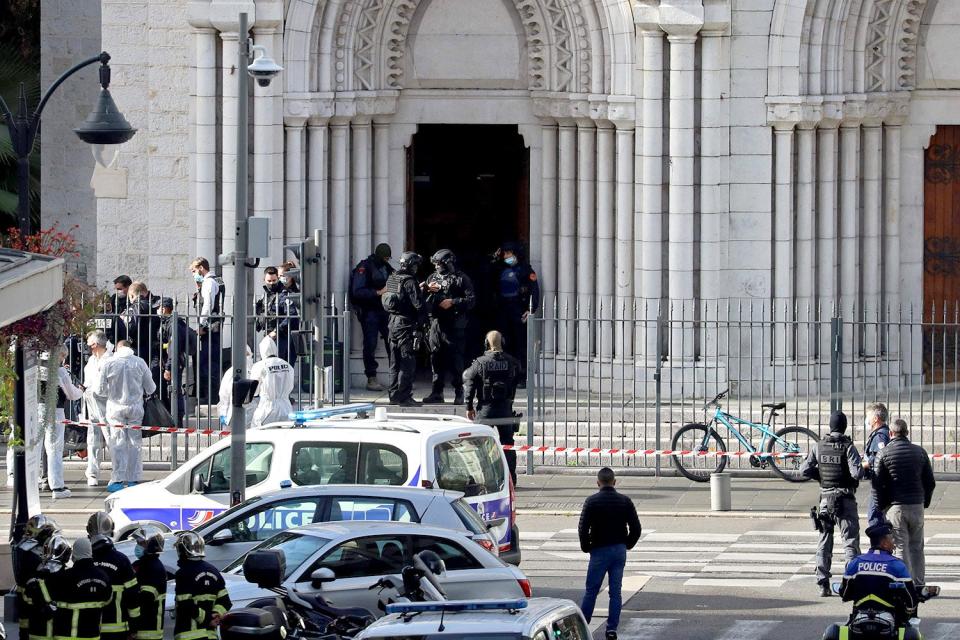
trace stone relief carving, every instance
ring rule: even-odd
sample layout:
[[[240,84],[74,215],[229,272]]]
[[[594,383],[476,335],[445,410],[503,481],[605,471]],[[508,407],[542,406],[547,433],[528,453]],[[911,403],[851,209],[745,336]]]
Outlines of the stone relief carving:
[[[374,76],[375,58],[377,51],[375,40],[376,29],[379,17],[384,8],[385,0],[373,0],[362,9],[356,31],[356,47],[354,69],[354,74],[360,90],[371,90],[376,89]]]
[[[528,64],[529,90],[543,90],[547,88],[545,75],[546,59],[546,45],[543,35],[544,25],[535,0],[513,0],[514,5],[520,17],[525,30],[528,53]]]
[[[917,53],[920,23],[928,0],[907,0],[898,46],[900,53],[897,68],[897,89],[912,89],[915,85],[916,75]]]
[[[925,177],[928,182],[935,184],[943,184],[960,181],[960,150],[951,145],[936,144],[931,146],[927,153],[927,157],[925,165]]]
[[[868,37],[866,45],[866,55],[867,59],[865,67],[866,77],[865,89],[869,92],[884,90],[885,78],[884,68],[885,58],[885,46],[888,39],[888,30],[890,25],[892,0],[876,0],[874,7],[874,14],[868,26]]]
[[[335,29],[334,52],[334,68],[333,72],[334,82],[337,91],[347,90],[347,83],[349,58],[347,48],[352,42],[350,35],[350,26],[353,22],[352,17],[359,7],[361,0],[355,0],[345,4],[338,15]]]
[[[573,91],[572,84],[575,75],[572,69],[573,52],[571,44],[571,35],[566,23],[566,15],[557,0],[547,0],[544,5],[551,28],[556,55],[554,62],[554,70],[556,74],[554,91]]]
[[[406,40],[410,22],[421,0],[399,0],[394,4],[393,13],[388,22],[387,29],[385,52],[386,56],[386,72],[384,80],[387,88],[402,89],[403,71],[403,58],[405,54]]]
[[[583,16],[580,0],[572,0],[567,4],[571,9],[573,17],[573,24],[568,26],[576,37],[577,71],[578,82],[577,90],[582,93],[589,93],[591,89],[591,69],[590,48],[585,20]]]

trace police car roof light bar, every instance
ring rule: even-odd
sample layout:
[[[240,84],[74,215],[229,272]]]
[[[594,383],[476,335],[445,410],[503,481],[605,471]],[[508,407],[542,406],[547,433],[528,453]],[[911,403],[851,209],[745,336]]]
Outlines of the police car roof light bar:
[[[301,426],[307,422],[326,419],[338,416],[367,414],[373,412],[375,408],[374,403],[355,403],[341,406],[319,409],[309,409],[292,412],[287,416],[297,426]]]
[[[442,601],[395,603],[386,605],[386,614],[410,614],[432,612],[454,612],[495,610],[506,611],[515,611],[527,608],[529,602],[524,599],[500,600],[491,599],[487,600]]]
[[[464,422],[472,424],[474,422],[465,417],[453,414],[433,414],[411,413],[403,412],[399,413],[393,412],[388,412],[385,414],[388,419],[403,419],[426,420],[442,422]]]

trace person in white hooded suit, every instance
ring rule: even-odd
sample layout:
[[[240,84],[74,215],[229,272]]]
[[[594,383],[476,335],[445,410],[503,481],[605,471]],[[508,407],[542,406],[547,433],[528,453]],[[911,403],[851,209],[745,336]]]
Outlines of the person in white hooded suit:
[[[109,440],[108,430],[97,423],[106,423],[106,397],[97,395],[94,392],[100,378],[102,368],[108,358],[112,356],[113,348],[104,332],[99,329],[87,335],[87,345],[92,353],[84,368],[84,406],[86,420],[92,423],[87,426],[87,465],[86,474],[88,486],[98,486],[99,479],[101,452],[105,443]]]
[[[149,368],[145,362],[135,354],[126,341],[118,341],[116,352],[101,366],[100,377],[94,389],[94,394],[106,397],[106,420],[112,425],[139,425],[144,416],[144,396],[156,392],[156,386]],[[113,492],[138,483],[142,478],[142,460],[141,456],[142,436],[140,431],[110,426],[110,447],[113,466],[108,491]]]
[[[250,371],[250,378],[258,381],[259,402],[252,419],[251,428],[256,429],[267,423],[287,420],[292,408],[289,398],[294,388],[294,371],[288,362],[277,357],[278,349],[275,341],[268,336],[263,338],[259,344],[260,360],[254,364]]]

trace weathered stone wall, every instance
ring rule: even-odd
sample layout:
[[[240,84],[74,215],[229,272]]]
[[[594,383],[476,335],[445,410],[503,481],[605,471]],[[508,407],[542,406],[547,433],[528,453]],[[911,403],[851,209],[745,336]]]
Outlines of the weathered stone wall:
[[[41,205],[42,227],[49,227],[56,223],[61,230],[77,225],[74,233],[80,244],[79,268],[93,282],[95,275],[97,244],[96,221],[96,202],[90,182],[95,163],[89,146],[78,139],[72,130],[86,118],[94,104],[98,93],[96,64],[74,76],[54,94],[44,109],[41,142]],[[97,54],[101,49],[100,26],[101,15],[100,0],[44,0],[41,4],[41,77],[44,90],[64,71],[82,59]]]
[[[98,238],[97,284],[109,283],[117,274],[126,273],[135,279],[144,279],[152,290],[183,299],[192,289],[187,266],[194,250],[194,227],[190,206],[190,160],[191,138],[190,113],[195,73],[193,69],[193,42],[187,22],[187,0],[102,0],[102,33],[113,57],[113,81],[111,89],[117,104],[139,133],[122,148],[118,167],[126,172],[126,198],[99,198],[96,234]]]

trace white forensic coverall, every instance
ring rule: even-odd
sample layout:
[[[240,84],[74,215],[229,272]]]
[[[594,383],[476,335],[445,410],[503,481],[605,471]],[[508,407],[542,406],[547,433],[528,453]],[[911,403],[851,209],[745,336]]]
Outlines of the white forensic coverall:
[[[222,378],[219,390],[218,414],[221,427],[225,429],[229,427],[229,423],[232,415],[232,398],[233,368],[228,368]],[[245,407],[245,424],[249,424],[254,410],[257,404],[257,399],[255,399]],[[246,366],[244,375],[249,378],[251,368],[253,367],[252,352],[248,346],[246,349]]]
[[[113,356],[102,364],[100,377],[94,390],[95,394],[106,397],[106,419],[112,425],[139,425],[144,415],[143,398],[157,390],[148,366],[130,347],[124,346],[118,348]],[[140,482],[142,478],[142,460],[141,456],[142,436],[140,431],[115,427],[111,427],[109,441],[113,465],[110,484],[120,482],[125,483]]]
[[[102,366],[112,354],[112,344],[107,344],[107,350],[101,357],[91,356],[84,367],[84,383],[86,390],[83,394],[85,418],[90,423],[106,423],[106,406],[107,398],[96,394],[94,390],[99,382]],[[109,438],[107,427],[91,424],[87,426],[87,468],[85,474],[89,480],[99,480],[100,462],[104,446]]]
[[[65,488],[63,477],[63,458],[65,423],[65,412],[63,407],[56,407],[54,425],[46,426],[44,442],[47,458],[47,474],[48,486],[52,490]],[[72,383],[70,372],[62,365],[58,370],[58,384],[67,401],[74,401],[80,399],[84,393]],[[43,424],[44,405],[40,404],[41,424]]]
[[[287,420],[292,408],[289,398],[294,388],[294,372],[289,363],[277,356],[277,343],[269,336],[260,341],[259,350],[262,359],[254,364],[250,372],[250,378],[259,381],[257,392],[260,399],[252,418],[251,428],[256,429],[267,423]]]

